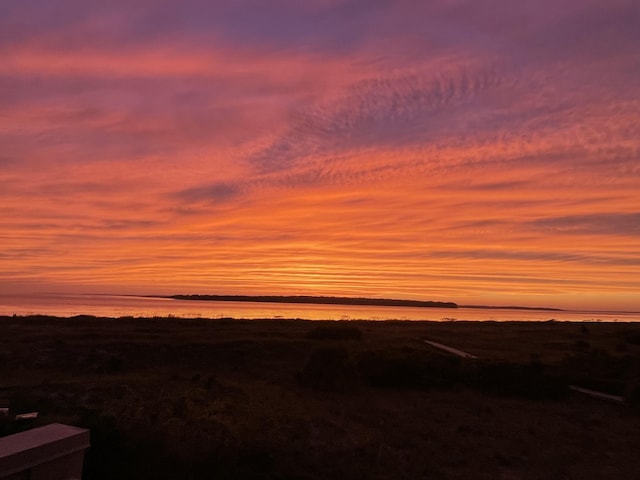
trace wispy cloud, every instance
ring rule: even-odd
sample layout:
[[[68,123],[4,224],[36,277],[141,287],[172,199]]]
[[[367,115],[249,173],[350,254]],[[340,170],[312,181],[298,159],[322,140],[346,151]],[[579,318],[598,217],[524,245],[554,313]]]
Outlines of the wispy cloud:
[[[640,308],[636,300],[640,190],[640,53],[640,7],[635,0],[545,0],[538,2],[451,0],[379,0],[171,1],[107,2],[25,0],[0,4],[0,238],[3,248],[0,276],[24,290],[30,285],[63,285],[71,289],[116,286],[118,290],[209,291],[376,295],[482,301],[544,295],[546,305],[579,306],[584,295]]]
[[[553,232],[566,233],[579,235],[582,234],[589,234],[617,236],[635,236],[640,235],[640,213],[636,212],[632,213],[626,213],[610,212],[599,214],[586,214],[544,218],[532,222],[534,226],[540,227],[548,231]]]

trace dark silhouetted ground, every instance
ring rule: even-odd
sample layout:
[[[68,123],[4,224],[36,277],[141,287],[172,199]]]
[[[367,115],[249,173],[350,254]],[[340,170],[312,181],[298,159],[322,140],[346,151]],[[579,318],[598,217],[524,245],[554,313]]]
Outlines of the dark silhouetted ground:
[[[93,445],[86,458],[85,479],[180,479],[199,478],[309,479],[345,478],[354,479],[584,479],[635,478],[640,470],[640,385],[640,326],[633,324],[580,323],[406,322],[314,322],[290,320],[223,320],[0,317],[0,396],[9,400],[12,414],[39,410],[38,424],[61,422],[91,428]],[[627,397],[628,405],[619,405],[582,397],[568,389],[570,383]],[[479,356],[476,360],[455,357],[424,344],[426,338]],[[0,419],[2,435],[30,426]]]

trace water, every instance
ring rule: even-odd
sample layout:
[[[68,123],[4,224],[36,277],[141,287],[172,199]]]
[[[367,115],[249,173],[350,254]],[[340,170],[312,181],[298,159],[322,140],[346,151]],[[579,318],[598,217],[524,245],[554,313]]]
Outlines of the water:
[[[395,320],[431,320],[435,321],[462,320],[480,321],[484,320],[501,321],[517,320],[522,321],[614,321],[619,322],[640,321],[640,313],[626,312],[556,311],[534,310],[498,309],[385,307],[374,306],[293,304],[242,302],[185,301],[169,299],[125,296],[95,295],[41,294],[37,295],[0,295],[0,315],[28,315],[39,314],[65,317],[79,315],[89,315],[109,317],[131,316],[136,317],[170,316],[182,318],[238,318],[253,319],[296,318],[312,320]]]

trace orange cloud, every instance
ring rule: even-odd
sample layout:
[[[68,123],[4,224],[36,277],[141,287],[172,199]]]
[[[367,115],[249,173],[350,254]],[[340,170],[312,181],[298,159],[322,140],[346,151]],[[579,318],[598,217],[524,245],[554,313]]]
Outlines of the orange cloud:
[[[470,2],[431,2],[409,11],[406,2],[382,3],[361,11],[357,2],[319,2],[304,7],[273,5],[275,27],[256,17],[236,17],[233,4],[207,17],[212,33],[195,18],[186,18],[183,31],[174,25],[172,3],[127,15],[92,12],[66,30],[41,18],[47,28],[27,39],[10,29],[15,39],[0,48],[0,274],[3,289],[26,290],[48,284],[52,289],[152,293],[205,293],[353,295],[452,300],[461,303],[519,303],[567,307],[639,309],[637,271],[640,261],[640,132],[635,33],[623,20],[630,7],[620,0],[606,16],[596,3],[561,2],[553,16],[545,8],[496,3],[495,15],[469,15]],[[582,38],[594,48],[584,49],[571,38]],[[319,24],[331,26],[331,33],[316,29]],[[514,17],[525,23],[514,30]]]

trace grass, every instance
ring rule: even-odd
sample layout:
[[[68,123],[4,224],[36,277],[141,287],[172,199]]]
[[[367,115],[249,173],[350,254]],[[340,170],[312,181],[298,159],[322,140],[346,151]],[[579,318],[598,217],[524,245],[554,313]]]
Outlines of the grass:
[[[85,478],[242,478],[301,479],[349,478],[521,479],[634,477],[638,471],[637,438],[640,416],[636,407],[609,404],[570,393],[565,387],[572,381],[617,390],[637,402],[640,346],[634,324],[419,322],[319,322],[276,320],[130,319],[25,317],[0,317],[0,396],[8,396],[13,412],[39,410],[38,424],[60,421],[91,428],[93,445],[85,462]],[[450,356],[424,344],[423,338],[450,345],[478,356],[476,361]],[[29,425],[0,423],[0,432],[6,434]]]

